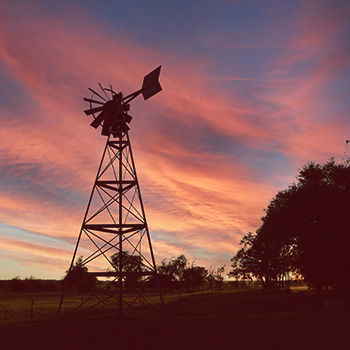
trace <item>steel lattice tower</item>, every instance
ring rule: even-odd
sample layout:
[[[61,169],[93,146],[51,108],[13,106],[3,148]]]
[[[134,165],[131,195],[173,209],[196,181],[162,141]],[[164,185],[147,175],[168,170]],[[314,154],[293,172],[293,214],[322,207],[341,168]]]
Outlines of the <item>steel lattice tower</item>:
[[[76,322],[104,324],[166,323],[166,318],[147,221],[143,204],[128,132],[128,124],[132,118],[127,112],[130,107],[129,102],[142,93],[145,100],[162,90],[159,83],[160,66],[144,78],[142,89],[123,98],[121,93],[117,94],[111,89],[102,89],[104,97],[91,89],[94,94],[91,99],[83,98],[90,103],[90,108],[84,112],[88,115],[93,115],[94,120],[90,125],[96,128],[102,124],[102,134],[108,137],[87,207],[70,266],[65,279],[65,284],[56,318],[57,322]],[[111,92],[111,100],[105,91]],[[98,100],[92,99],[98,95]]]

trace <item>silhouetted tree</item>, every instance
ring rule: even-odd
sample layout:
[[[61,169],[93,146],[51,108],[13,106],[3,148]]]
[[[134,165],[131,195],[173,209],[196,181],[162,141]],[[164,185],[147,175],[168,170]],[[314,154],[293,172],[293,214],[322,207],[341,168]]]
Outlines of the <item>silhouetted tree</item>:
[[[180,288],[182,284],[183,278],[183,274],[187,266],[188,262],[186,257],[182,254],[176,258],[170,259],[163,259],[160,265],[157,266],[157,269],[161,286],[165,288]]]
[[[194,290],[198,289],[205,283],[208,271],[203,267],[195,266],[195,260],[190,264],[186,257],[182,254],[176,258],[170,259],[163,259],[160,265],[157,266],[157,270],[159,275],[159,279],[160,283],[163,288],[171,288],[176,289],[185,288],[189,291],[190,289]]]
[[[142,260],[141,256],[135,255],[130,255],[127,251],[123,251],[121,256],[122,258],[122,271],[129,273],[139,273],[143,271],[143,267]],[[138,275],[132,275],[124,277],[125,288],[133,288],[141,280],[142,276]],[[115,253],[115,254],[111,256],[112,265],[115,267],[116,271],[120,271],[120,257],[119,253]]]
[[[286,252],[282,243],[276,240],[265,240],[262,234],[262,227],[260,227],[255,234],[250,232],[241,239],[240,244],[242,246],[231,260],[232,264],[231,265],[232,269],[228,275],[234,278],[244,280],[251,281],[255,278],[260,281],[264,289],[272,290],[275,288],[276,282],[293,269],[289,263],[289,252]]]
[[[209,286],[209,287],[211,290],[215,288],[214,287],[218,289],[222,289],[223,281],[224,280],[223,275],[225,271],[225,265],[219,266],[216,270],[211,267],[210,267],[208,272],[207,275],[207,279]]]
[[[68,281],[67,288],[71,290],[75,290],[81,292],[89,290],[97,284],[98,282],[96,277],[88,274],[88,268],[84,264],[83,260],[83,256],[78,256],[76,260],[72,267],[71,271],[67,270],[66,275],[63,280],[63,285],[65,284],[68,277],[68,271],[69,273],[69,277]]]
[[[198,266],[194,266],[194,261],[191,266],[188,267],[183,271],[182,280],[183,281],[187,291],[191,290],[194,291],[200,289],[201,286],[205,283],[208,272],[204,267]]]
[[[350,311],[350,256],[349,252],[350,240],[348,217],[350,210],[350,165],[348,161],[342,164],[338,164],[332,159],[323,165],[310,162],[301,169],[296,182],[287,189],[276,194],[267,207],[265,215],[262,219],[263,224],[252,237],[252,243],[243,253],[239,251],[234,259],[232,275],[240,272],[235,268],[244,266],[243,260],[252,258],[255,264],[250,272],[254,274],[263,266],[265,276],[275,277],[279,273],[295,271],[303,275],[306,281],[316,287],[332,286],[342,297],[346,308]]]

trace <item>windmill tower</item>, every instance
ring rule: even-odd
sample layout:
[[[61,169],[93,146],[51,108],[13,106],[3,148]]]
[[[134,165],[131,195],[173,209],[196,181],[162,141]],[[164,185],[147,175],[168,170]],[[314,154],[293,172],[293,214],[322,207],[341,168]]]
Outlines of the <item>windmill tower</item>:
[[[132,118],[128,113],[131,101],[141,94],[145,101],[162,90],[159,81],[161,65],[143,78],[142,88],[125,97],[120,93],[114,92],[112,86],[104,89],[99,83],[102,93],[89,89],[93,94],[91,98],[84,98],[90,108],[84,111],[87,116],[92,115],[94,119],[90,125],[95,128],[102,126],[101,134],[108,137],[87,207],[70,266],[65,279],[65,284],[56,318],[56,322],[74,323],[105,324],[166,323],[163,301],[158,280],[154,256],[128,132]]]

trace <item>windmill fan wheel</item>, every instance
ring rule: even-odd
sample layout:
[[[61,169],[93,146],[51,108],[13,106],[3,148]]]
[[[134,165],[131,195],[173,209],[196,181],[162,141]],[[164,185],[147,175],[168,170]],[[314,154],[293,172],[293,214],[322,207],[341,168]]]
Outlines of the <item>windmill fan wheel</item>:
[[[121,137],[124,134],[130,130],[128,125],[133,118],[127,113],[130,109],[130,105],[123,102],[123,95],[121,92],[115,93],[110,85],[110,88],[103,88],[101,84],[98,84],[102,92],[99,93],[90,88],[88,89],[94,94],[89,98],[83,98],[84,101],[88,102],[90,108],[84,111],[87,116],[92,115],[94,119],[90,125],[96,129],[101,125],[102,129],[101,134],[105,136]]]

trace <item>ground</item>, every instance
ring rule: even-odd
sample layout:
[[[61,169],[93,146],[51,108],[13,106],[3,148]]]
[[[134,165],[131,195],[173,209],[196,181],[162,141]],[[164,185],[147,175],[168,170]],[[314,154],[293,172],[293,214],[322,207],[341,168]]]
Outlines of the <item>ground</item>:
[[[350,349],[350,317],[341,311],[328,312],[324,310],[322,297],[314,292],[306,291],[274,295],[264,295],[259,291],[229,292],[198,294],[177,298],[166,304],[166,310],[170,320],[169,325],[161,327],[111,327],[53,326],[50,320],[4,324],[0,325],[1,337],[1,348],[9,350],[14,349],[81,349],[160,349],[175,350],[214,349],[222,348],[231,349],[299,349]]]

